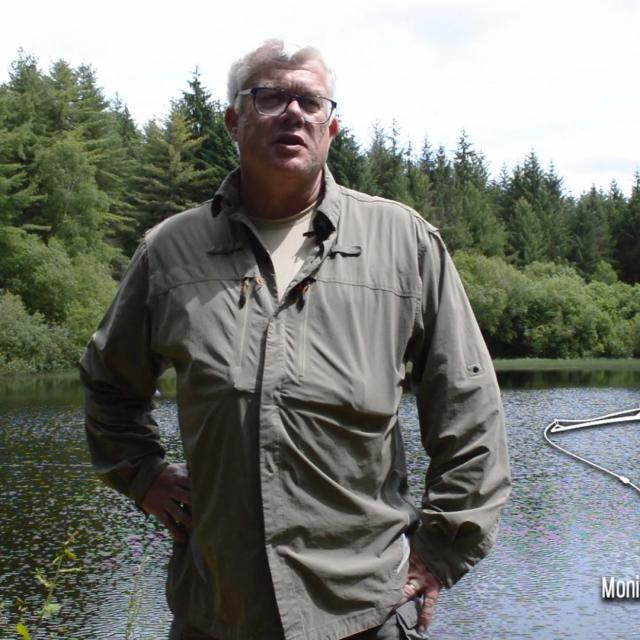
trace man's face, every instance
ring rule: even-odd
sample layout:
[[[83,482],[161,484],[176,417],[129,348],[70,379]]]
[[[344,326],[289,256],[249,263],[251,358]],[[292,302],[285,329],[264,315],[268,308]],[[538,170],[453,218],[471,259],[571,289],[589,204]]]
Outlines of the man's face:
[[[323,125],[306,123],[297,101],[291,102],[281,116],[264,116],[257,113],[253,106],[252,97],[248,95],[241,98],[238,113],[231,107],[227,110],[225,118],[229,132],[238,145],[242,170],[256,176],[285,175],[315,178],[320,174],[328,156],[330,144],[338,130],[338,122],[334,119]],[[263,70],[247,84],[249,88],[259,86],[276,87],[297,95],[316,95],[327,96],[327,78],[323,67],[318,61],[308,61],[296,69],[277,67]]]

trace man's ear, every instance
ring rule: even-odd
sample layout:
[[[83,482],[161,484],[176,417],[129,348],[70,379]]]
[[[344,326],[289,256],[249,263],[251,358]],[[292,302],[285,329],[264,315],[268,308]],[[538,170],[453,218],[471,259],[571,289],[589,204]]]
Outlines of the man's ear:
[[[330,123],[329,126],[329,133],[332,140],[335,138],[339,131],[340,126],[337,118],[333,118]]]
[[[232,106],[229,106],[225,111],[224,118],[225,124],[228,131],[232,139],[235,141],[237,140],[238,122],[238,114]]]

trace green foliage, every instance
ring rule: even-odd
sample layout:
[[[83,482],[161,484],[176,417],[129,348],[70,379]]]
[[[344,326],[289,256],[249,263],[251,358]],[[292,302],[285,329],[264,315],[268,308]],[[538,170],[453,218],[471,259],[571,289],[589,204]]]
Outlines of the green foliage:
[[[67,304],[64,325],[69,335],[69,339],[74,348],[80,350],[84,347],[99,323],[115,294],[116,284],[111,276],[107,265],[94,255],[86,254],[74,258],[72,277],[73,291]]]
[[[630,199],[626,206],[622,208],[617,224],[617,230],[615,256],[620,267],[621,278],[628,282],[640,282],[640,171],[635,173],[635,181]]]
[[[460,251],[455,256],[455,261],[479,324],[482,329],[493,356],[502,355],[513,357],[526,355],[526,342],[525,337],[528,302],[525,294],[527,282],[526,277],[513,266],[496,257],[488,257],[477,254]]]
[[[93,254],[81,254],[71,258],[59,240],[53,239],[46,245],[37,237],[17,229],[5,230],[0,235],[0,286],[5,288],[3,321],[9,324],[0,338],[4,360],[3,369],[21,371],[50,370],[74,365],[83,347],[96,327],[115,291],[116,285],[104,260]]]
[[[169,216],[198,204],[197,200],[193,200],[192,185],[202,177],[204,170],[196,169],[193,159],[195,151],[201,144],[203,140],[191,138],[189,126],[184,116],[179,109],[174,108],[162,127],[155,122],[150,122],[145,129],[143,146],[141,154],[142,164],[138,181],[138,208],[144,215],[142,221],[144,228],[148,228],[160,222]]]
[[[31,141],[31,132],[29,127],[25,125],[15,126],[10,123],[11,110],[12,106],[9,94],[4,87],[0,91],[0,225],[12,224],[20,215],[22,211],[37,203],[39,199],[36,193],[35,185],[29,183],[29,177],[23,165],[25,158],[25,149]]]
[[[337,182],[342,185],[354,189],[362,189],[365,172],[365,159],[355,138],[348,128],[341,128],[332,143],[329,151],[328,164],[333,175]]]
[[[76,533],[71,533],[62,546],[61,550],[51,563],[53,574],[49,577],[43,568],[36,569],[35,580],[43,587],[45,594],[43,603],[35,618],[34,624],[40,626],[43,621],[54,616],[60,612],[61,605],[54,600],[55,593],[61,583],[64,576],[82,571],[80,567],[74,565],[78,562],[78,558],[72,550],[70,545],[75,541]],[[16,631],[23,640],[29,640],[31,637],[24,618],[28,612],[26,603],[19,597],[17,602],[19,621],[16,626]]]
[[[544,235],[543,224],[530,202],[523,197],[517,199],[511,220],[511,233],[510,238],[516,262],[522,266],[536,261],[544,260],[546,253],[546,246]]]
[[[188,85],[190,91],[183,91],[181,98],[174,107],[184,116],[190,137],[198,142],[193,148],[191,161],[198,174],[192,177],[189,183],[189,200],[198,203],[202,202],[212,197],[228,172],[237,166],[238,157],[235,145],[228,134],[224,120],[224,108],[220,101],[212,99],[211,95],[201,82],[197,67]]]
[[[640,285],[631,286],[623,283],[586,282],[572,266],[535,262],[521,272],[497,257],[490,258],[476,254],[457,252],[455,260],[481,327],[494,357],[537,357],[560,358],[589,357],[633,357],[639,352]]]
[[[618,276],[615,270],[611,264],[603,259],[597,262],[591,276],[592,280],[602,282],[606,284],[613,284],[618,281]]]
[[[92,244],[100,239],[102,215],[108,208],[108,197],[98,189],[95,180],[95,170],[78,141],[71,134],[58,140],[40,154],[36,167],[37,179],[44,199],[40,215],[33,220],[42,229],[46,229],[46,237],[58,237],[71,253],[75,254],[88,251]]]
[[[72,365],[113,295],[116,281],[144,231],[167,217],[212,197],[226,173],[237,165],[237,153],[224,124],[225,107],[203,85],[197,69],[165,119],[149,121],[141,131],[120,99],[107,100],[90,65],[72,66],[60,59],[43,73],[33,57],[21,52],[10,66],[8,81],[0,86],[0,283],[3,333],[0,337],[0,371],[37,371]],[[505,167],[497,180],[491,182],[486,161],[463,130],[451,156],[442,146],[434,150],[426,137],[418,155],[403,143],[395,120],[389,130],[375,124],[369,145],[362,146],[346,127],[334,139],[328,162],[339,184],[404,202],[440,228],[443,238],[461,266],[479,321],[495,355],[637,355],[640,350],[640,306],[637,293],[640,274],[640,173],[628,201],[614,182],[607,193],[593,189],[576,199],[567,196],[552,164],[545,171],[533,150],[510,172]]]
[[[34,235],[25,233],[20,230],[14,230],[10,233],[0,234],[0,259],[0,284],[20,296],[31,313],[39,312],[50,322],[60,322],[67,316],[66,307],[73,294],[73,267],[71,259],[61,243],[54,238],[47,245]]]
[[[365,173],[363,179],[366,189],[372,194],[408,203],[411,199],[408,188],[408,181],[405,172],[405,150],[400,146],[399,131],[394,121],[391,135],[387,134],[384,128],[378,124],[374,125],[372,140],[366,155]]]
[[[57,325],[48,324],[40,313],[30,314],[25,307],[20,297],[7,291],[0,291],[0,374],[42,371],[49,371],[72,366],[78,355],[73,352],[67,332]]]
[[[612,240],[609,225],[606,196],[592,187],[588,193],[582,195],[573,211],[571,223],[571,235],[569,256],[584,275],[590,275],[594,273],[598,264],[611,259],[612,251]]]
[[[497,214],[504,222],[507,232],[507,252],[512,255],[518,264],[523,265],[536,260],[558,261],[567,257],[570,241],[569,215],[572,205],[571,201],[562,194],[561,181],[555,174],[552,166],[547,172],[543,170],[534,151],[530,151],[522,164],[515,167],[511,176],[503,176],[496,190],[496,206]]]

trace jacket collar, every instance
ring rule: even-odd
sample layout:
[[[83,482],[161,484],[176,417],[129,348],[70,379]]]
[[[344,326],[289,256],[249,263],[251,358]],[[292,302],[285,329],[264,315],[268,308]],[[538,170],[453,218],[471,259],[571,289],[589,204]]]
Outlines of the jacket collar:
[[[218,189],[211,202],[211,212],[213,217],[217,217],[222,212],[230,214],[240,208],[241,204],[240,191],[240,169],[236,168],[226,176]],[[333,230],[337,229],[340,215],[340,199],[338,186],[326,164],[323,171],[324,189],[324,195],[318,207],[318,214],[323,214]]]
[[[211,201],[211,212],[214,219],[222,211],[230,212],[238,208],[241,204],[240,193],[240,168],[238,167],[229,173],[222,182]]]
[[[338,229],[338,223],[340,215],[340,193],[336,182],[327,165],[325,165],[323,178],[324,180],[324,196],[318,207],[318,213],[324,214],[334,229]]]

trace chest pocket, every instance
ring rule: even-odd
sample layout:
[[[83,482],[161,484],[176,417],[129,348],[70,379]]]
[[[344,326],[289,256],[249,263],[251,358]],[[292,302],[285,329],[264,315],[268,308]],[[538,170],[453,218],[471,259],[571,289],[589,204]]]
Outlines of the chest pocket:
[[[153,299],[155,324],[153,329],[155,348],[173,362],[179,375],[207,393],[241,388],[249,390],[255,388],[255,377],[247,366],[247,360],[256,349],[249,337],[253,330],[250,324],[255,321],[256,291],[256,268],[242,260],[229,260],[229,251],[219,252],[213,250],[203,264],[178,266],[160,275],[154,284],[157,292]]]
[[[289,392],[305,400],[351,409],[356,412],[382,416],[394,415],[401,393],[401,385],[404,375],[403,357],[413,324],[415,296],[408,294],[388,279],[377,278],[375,273],[365,271],[360,247],[334,247],[331,254],[311,280],[302,305],[294,305],[288,310],[287,333],[291,357],[287,359],[290,386]]]

